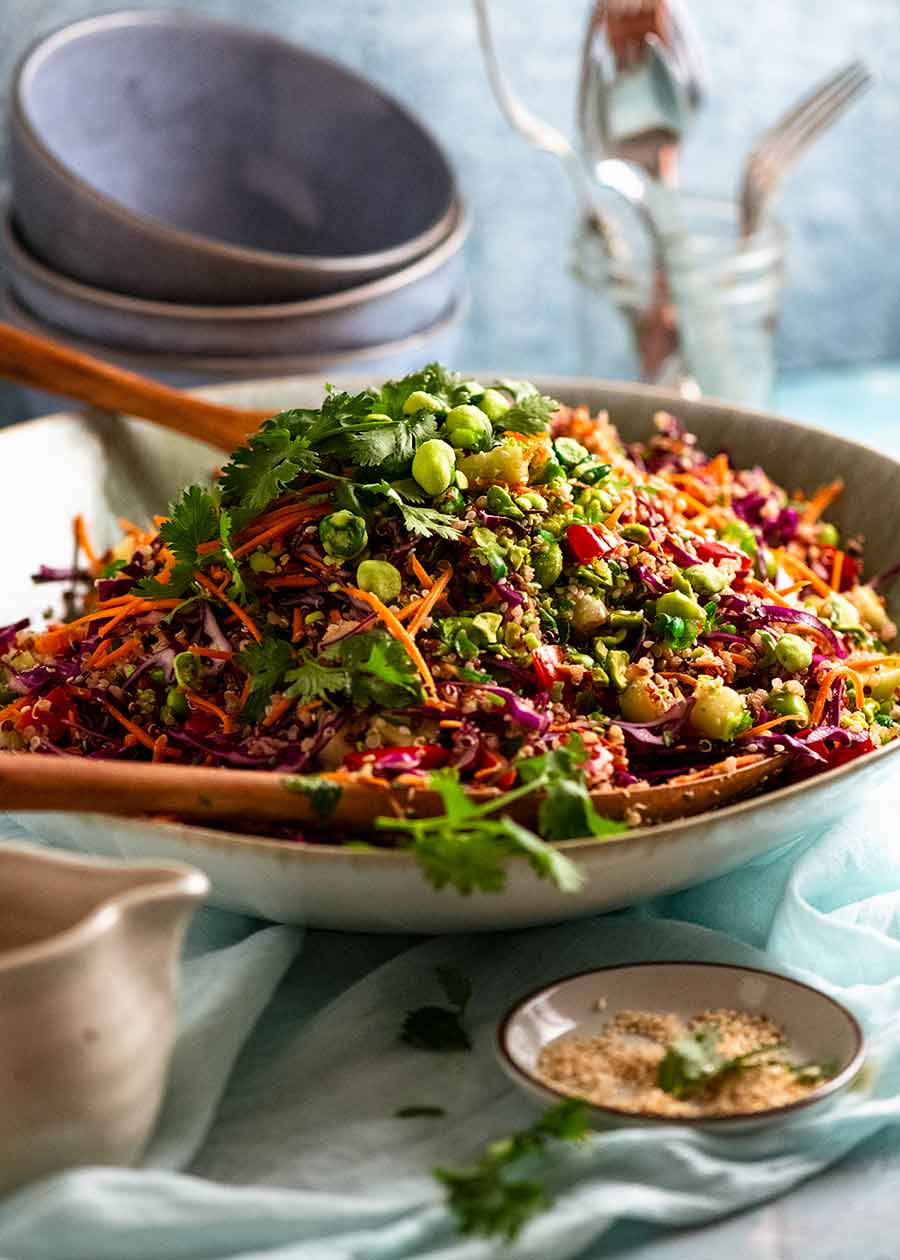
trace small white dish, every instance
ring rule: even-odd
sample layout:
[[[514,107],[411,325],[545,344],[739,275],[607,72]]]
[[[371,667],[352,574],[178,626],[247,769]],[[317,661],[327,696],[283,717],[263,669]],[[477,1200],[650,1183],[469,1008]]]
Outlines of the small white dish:
[[[804,983],[768,971],[728,964],[683,962],[661,962],[601,968],[572,975],[547,985],[519,1000],[504,1017],[498,1028],[497,1051],[501,1067],[516,1084],[545,1104],[570,1096],[539,1079],[536,1068],[542,1051],[551,1043],[567,1035],[595,1036],[620,1010],[646,1010],[689,1018],[701,1011],[728,1008],[766,1016],[785,1031],[787,1054],[793,1061],[836,1064],[836,1073],[796,1102],[776,1107],[721,1116],[679,1117],[630,1112],[623,1109],[590,1104],[592,1122],[598,1127],[628,1125],[685,1125],[715,1132],[746,1132],[793,1119],[829,1105],[838,1093],[850,1085],[863,1067],[865,1048],[862,1030],[853,1015],[834,999]]]

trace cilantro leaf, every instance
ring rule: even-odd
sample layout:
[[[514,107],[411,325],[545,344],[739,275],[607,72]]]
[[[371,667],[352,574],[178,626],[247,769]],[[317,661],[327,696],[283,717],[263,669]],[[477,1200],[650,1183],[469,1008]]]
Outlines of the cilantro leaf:
[[[535,393],[524,396],[497,419],[493,421],[495,430],[516,432],[532,435],[548,432],[552,420],[561,405],[550,397]]]
[[[294,775],[282,777],[282,784],[287,790],[305,795],[321,819],[326,819],[333,814],[342,796],[343,790],[341,785],[323,777],[314,775]]]
[[[327,647],[322,654],[325,659],[338,662],[349,677],[351,697],[357,705],[371,704],[388,709],[405,707],[421,701],[423,694],[420,678],[402,645],[382,630],[378,629],[349,636]]]
[[[490,1143],[473,1166],[460,1170],[436,1167],[433,1174],[445,1190],[447,1205],[455,1215],[460,1232],[467,1235],[500,1236],[511,1244],[527,1223],[538,1213],[551,1205],[552,1199],[539,1180],[510,1179],[506,1173],[510,1166],[543,1150],[549,1141],[579,1141],[588,1133],[588,1114],[586,1105],[578,1099],[566,1099],[549,1110],[534,1124],[504,1139]]]
[[[431,1051],[454,1051],[471,1049],[471,1040],[461,1021],[471,996],[472,989],[471,982],[465,975],[448,966],[437,966],[435,974],[449,1001],[452,1009],[431,1005],[421,1007],[407,1013],[401,1033],[401,1039],[414,1047]]]
[[[304,438],[286,426],[286,421],[295,413],[283,413],[268,421],[247,443],[236,450],[222,474],[221,483],[225,502],[236,509],[237,520],[242,524],[261,512],[302,473],[315,471],[318,465],[318,455],[307,448]]]
[[[377,818],[374,825],[381,830],[407,830],[418,861],[427,879],[438,889],[450,885],[466,896],[473,891],[500,892],[506,881],[505,861],[512,853],[522,853],[539,877],[551,879],[562,891],[576,891],[583,879],[570,859],[503,812],[500,817],[490,816],[504,810],[513,801],[543,786],[541,778],[480,804],[475,804],[459,783],[456,770],[435,771],[429,777],[429,787],[441,796],[444,814],[417,819]]]
[[[438,421],[431,415],[427,413],[395,420],[390,424],[370,425],[351,434],[348,440],[348,453],[353,463],[360,467],[382,467],[387,473],[393,470],[400,472],[412,461],[417,445],[434,436],[438,429]]]
[[[401,503],[399,507],[407,530],[426,538],[433,536],[456,541],[462,533],[461,525],[434,508],[411,506]]]
[[[265,638],[260,644],[251,644],[237,656],[237,662],[251,678],[250,692],[242,714],[249,722],[257,722],[263,717],[274,690],[278,687],[294,659],[294,654],[290,644],[285,640],[273,636]]]
[[[285,674],[284,681],[290,684],[284,692],[286,699],[299,700],[305,703],[315,699],[327,699],[339,693],[349,694],[351,679],[349,671],[343,668],[324,665],[319,661],[307,656],[297,668],[289,671]]]
[[[180,597],[190,588],[193,578],[193,571],[208,561],[208,556],[198,557],[197,548],[202,544],[218,539],[220,535],[220,510],[217,500],[210,491],[198,485],[187,487],[179,501],[171,505],[169,518],[161,525],[159,533],[160,539],[175,555],[177,563],[170,573],[168,583],[162,583],[154,577],[142,579],[135,588],[138,594],[153,597]]]
[[[543,786],[545,794],[539,808],[538,823],[541,835],[554,841],[592,836],[599,837],[618,834],[628,829],[627,824],[601,817],[594,807],[581,767],[587,755],[583,740],[576,735],[542,755],[521,761],[518,766],[520,776],[525,782]]]
[[[399,1108],[394,1112],[394,1117],[399,1118],[441,1117],[446,1115],[446,1110],[442,1107],[425,1104],[419,1104],[417,1105],[410,1105]]]
[[[757,1047],[741,1055],[729,1058],[720,1051],[718,1029],[712,1024],[698,1026],[673,1042],[668,1048],[657,1069],[656,1083],[658,1087],[678,1099],[694,1096],[721,1080],[724,1076],[774,1062],[791,1067],[780,1054],[784,1047],[780,1042]],[[818,1066],[804,1065],[804,1071]]]

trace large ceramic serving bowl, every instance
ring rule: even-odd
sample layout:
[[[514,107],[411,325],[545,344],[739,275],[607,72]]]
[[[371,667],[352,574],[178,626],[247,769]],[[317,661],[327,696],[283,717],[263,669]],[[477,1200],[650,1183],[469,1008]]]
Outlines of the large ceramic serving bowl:
[[[455,197],[455,181],[446,157],[430,134],[402,106],[357,75],[333,62],[264,32],[220,22],[183,8],[160,11],[129,11],[82,19],[36,43],[14,73],[10,101],[11,166],[17,221],[32,252],[55,268],[90,285],[150,299],[208,303],[277,302],[351,287],[405,265],[437,244],[447,232]]]
[[[215,903],[279,920],[323,927],[387,932],[498,929],[558,921],[626,905],[714,877],[818,830],[847,811],[900,768],[897,743],[812,779],[690,819],[636,829],[611,841],[592,839],[568,841],[565,848],[586,876],[580,893],[564,894],[536,877],[523,859],[511,859],[504,893],[464,897],[426,885],[411,855],[314,844],[305,845],[145,819],[112,819],[86,810],[76,814],[29,813],[13,820],[35,835],[71,848],[104,854],[182,859],[208,872]],[[0,625],[29,613],[39,618],[48,601],[48,588],[32,588],[27,577],[40,563],[65,564],[70,560],[71,518],[81,510],[100,545],[117,539],[117,515],[140,519],[159,511],[186,481],[207,475],[222,457],[206,447],[136,421],[62,413],[0,431],[0,464],[6,473],[0,511],[3,582],[0,586]],[[761,464],[786,486],[810,489],[840,474],[848,486],[831,515],[844,533],[865,535],[868,572],[876,572],[900,560],[900,462],[865,446],[767,414],[716,402],[686,402],[660,391],[583,379],[539,379],[538,386],[561,400],[609,410],[627,440],[647,433],[655,410],[674,410],[708,449],[726,448],[738,465]],[[275,409],[319,404],[323,382],[297,379],[226,386],[205,393],[241,405]],[[896,597],[891,612],[900,619]]]

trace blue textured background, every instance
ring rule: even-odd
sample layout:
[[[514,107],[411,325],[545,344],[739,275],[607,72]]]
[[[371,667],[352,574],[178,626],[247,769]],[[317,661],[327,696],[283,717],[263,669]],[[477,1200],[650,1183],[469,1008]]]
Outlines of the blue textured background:
[[[900,104],[900,0],[855,0],[855,4],[815,4],[810,0],[754,0],[742,5],[693,0],[692,11],[706,45],[711,79],[710,99],[685,151],[684,183],[701,192],[727,194],[735,189],[740,158],[753,136],[804,87],[854,54],[863,55],[879,76],[879,84],[799,166],[780,207],[790,233],[789,279],[779,340],[781,363],[795,368],[900,355],[900,326],[895,314],[900,296],[900,166],[895,157]],[[521,370],[627,375],[631,369],[624,336],[604,297],[589,297],[566,272],[574,203],[554,160],[533,153],[507,129],[487,94],[468,0],[254,0],[210,0],[188,6],[271,30],[343,59],[412,105],[442,139],[455,161],[477,219],[468,254],[474,299],[459,351],[459,362]],[[573,113],[575,68],[588,0],[495,0],[497,32],[518,84],[539,112],[568,127]],[[76,17],[114,7],[83,0],[0,0],[0,78],[6,84],[16,58],[33,37]]]

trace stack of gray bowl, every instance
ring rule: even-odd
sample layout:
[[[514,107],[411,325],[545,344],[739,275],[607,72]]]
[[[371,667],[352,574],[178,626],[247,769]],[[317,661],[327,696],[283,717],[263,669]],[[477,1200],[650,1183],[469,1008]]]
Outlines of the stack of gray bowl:
[[[174,10],[114,13],[73,23],[31,48],[16,70],[11,93],[11,196],[3,215],[4,315],[9,320],[174,384],[197,384],[219,378],[351,372],[393,375],[435,358],[452,357],[454,337],[467,305],[462,250],[470,223],[446,158],[430,134],[395,101],[340,65],[266,34]]]

